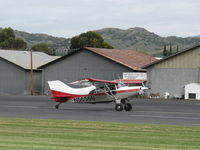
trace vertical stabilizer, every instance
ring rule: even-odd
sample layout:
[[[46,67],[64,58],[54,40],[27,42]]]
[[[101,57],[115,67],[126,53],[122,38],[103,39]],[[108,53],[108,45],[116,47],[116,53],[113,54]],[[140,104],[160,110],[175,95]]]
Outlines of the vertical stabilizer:
[[[48,81],[49,86],[52,92],[53,90],[55,94],[55,92],[59,93],[57,92],[64,93],[66,95],[77,95],[75,96],[82,95],[86,95],[90,93],[90,92],[96,88],[96,87],[92,85],[92,86],[81,88],[72,88],[67,85],[64,83],[58,80],[54,80],[56,81]]]
[[[63,92],[67,92],[68,91],[69,92],[73,90],[73,88],[69,87],[69,86],[58,80],[54,80],[56,81],[48,81],[49,86],[51,90],[56,91]]]

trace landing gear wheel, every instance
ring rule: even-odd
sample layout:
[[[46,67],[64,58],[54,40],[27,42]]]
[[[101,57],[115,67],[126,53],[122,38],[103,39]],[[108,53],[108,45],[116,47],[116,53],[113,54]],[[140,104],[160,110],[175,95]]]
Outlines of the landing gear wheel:
[[[126,103],[124,107],[125,110],[127,111],[131,111],[132,109],[132,105],[130,103]]]
[[[116,104],[115,106],[115,110],[118,111],[122,111],[123,109],[123,105],[121,104]]]

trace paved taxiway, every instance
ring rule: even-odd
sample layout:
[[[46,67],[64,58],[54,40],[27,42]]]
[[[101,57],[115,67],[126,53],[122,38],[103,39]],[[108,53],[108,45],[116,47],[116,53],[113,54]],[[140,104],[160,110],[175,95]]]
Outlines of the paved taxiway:
[[[70,103],[66,103],[62,104],[58,110],[54,109],[55,102],[48,97],[42,96],[0,96],[0,117],[6,117],[27,118],[50,119],[75,120],[96,121],[119,122],[139,123],[158,124],[184,125],[200,126],[200,101],[171,100],[140,100],[136,99],[131,101],[133,108],[132,112],[121,111],[123,112],[118,112],[114,110],[115,103],[103,104],[88,104]]]

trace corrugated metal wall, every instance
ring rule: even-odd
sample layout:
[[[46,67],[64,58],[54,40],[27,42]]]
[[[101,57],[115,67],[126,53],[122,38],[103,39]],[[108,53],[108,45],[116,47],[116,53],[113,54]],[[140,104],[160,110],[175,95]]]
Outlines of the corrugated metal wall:
[[[5,95],[28,95],[29,93],[29,89],[30,75],[29,71],[23,69],[1,58],[0,59],[0,94]],[[40,94],[41,94],[41,73],[42,71],[40,70],[38,70],[33,72],[33,88],[35,93]]]
[[[66,58],[49,65],[43,68],[42,78],[42,82],[43,92],[45,93],[49,93],[49,88],[47,84],[47,81],[52,80],[59,80],[63,81],[67,83],[80,79],[85,78],[92,78],[105,79],[112,80],[114,79],[113,74],[116,78],[119,74],[121,78],[122,77],[122,73],[125,72],[133,72],[133,70],[112,61],[108,59],[98,55],[92,52],[84,50],[77,52]]]
[[[26,84],[25,78],[26,78],[24,69],[21,68],[1,58],[0,59],[0,94],[24,94],[25,92],[25,82]]]
[[[42,71],[40,70],[34,70],[33,73],[33,90],[34,94],[41,94],[41,90],[42,78]],[[30,90],[29,84],[30,86],[30,71],[28,71],[30,70],[26,71],[25,90],[25,94],[29,94],[30,93],[29,88]]]
[[[159,63],[154,66],[156,68],[199,68],[200,66],[200,48],[195,48],[197,49],[192,49],[194,50],[187,51],[176,56]]]
[[[166,68],[155,68],[151,69],[148,69],[147,74],[147,85],[152,89],[148,90],[148,94],[153,93],[159,93],[161,97],[163,97],[165,92],[166,92],[170,93],[170,97],[174,97],[174,95],[184,95],[184,86],[187,84],[191,83],[195,83],[199,82],[199,78],[200,74],[199,75],[200,70],[198,69],[184,69]]]
[[[161,97],[163,97],[165,92],[169,92],[170,93],[170,97],[174,97],[174,95],[184,95],[184,87],[186,84],[193,83],[199,83],[200,81],[200,48],[195,48],[168,59],[164,61],[154,65],[147,69],[147,85],[151,87],[151,88],[148,92],[148,94],[153,93],[159,93]]]

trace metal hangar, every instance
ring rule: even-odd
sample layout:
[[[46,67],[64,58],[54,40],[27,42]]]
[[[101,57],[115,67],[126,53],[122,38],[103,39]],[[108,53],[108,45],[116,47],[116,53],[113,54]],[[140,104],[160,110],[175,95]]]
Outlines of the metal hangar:
[[[172,98],[183,98],[185,95],[185,86],[192,83],[200,83],[200,45],[199,45],[192,47],[166,58],[155,62],[145,66],[143,69],[147,69],[147,84],[150,88],[151,89],[147,91],[149,95],[154,94],[160,95],[160,97],[164,97],[168,92],[169,97]],[[194,93],[191,93],[192,96],[191,98],[194,97]]]
[[[9,50],[4,50],[0,49],[0,72],[1,70],[0,77],[0,94],[9,95],[24,95],[29,94],[29,86],[30,66],[30,51]],[[36,93],[40,94],[41,92],[41,74],[42,70],[36,68],[55,59],[59,57],[50,56],[44,53],[40,52],[34,52],[32,53],[33,63],[33,85],[34,93]]]
[[[92,78],[112,80],[118,78],[122,78],[122,72],[145,72],[145,70],[140,68],[143,66],[155,61],[156,59],[151,56],[141,52],[130,50],[105,49],[101,48],[94,48],[86,47],[80,49],[60,58],[46,64],[38,68],[43,70],[42,73],[42,90],[44,94],[49,94],[49,88],[46,81],[55,80],[60,80],[67,83],[84,78]]]

